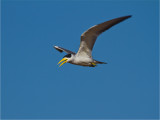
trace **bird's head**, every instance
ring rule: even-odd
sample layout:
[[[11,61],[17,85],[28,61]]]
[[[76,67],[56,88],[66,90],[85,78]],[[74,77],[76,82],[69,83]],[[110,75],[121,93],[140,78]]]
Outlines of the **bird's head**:
[[[62,60],[60,60],[58,64],[59,64],[61,65],[59,67],[63,65],[63,64],[71,61],[73,55],[72,54],[68,54],[64,56]],[[61,63],[62,64],[60,64],[60,63]]]

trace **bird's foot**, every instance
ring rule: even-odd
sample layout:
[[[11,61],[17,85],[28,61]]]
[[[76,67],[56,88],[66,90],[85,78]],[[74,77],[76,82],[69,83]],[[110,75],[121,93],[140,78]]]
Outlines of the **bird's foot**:
[[[92,62],[90,66],[91,67],[95,67],[96,65],[96,64]]]

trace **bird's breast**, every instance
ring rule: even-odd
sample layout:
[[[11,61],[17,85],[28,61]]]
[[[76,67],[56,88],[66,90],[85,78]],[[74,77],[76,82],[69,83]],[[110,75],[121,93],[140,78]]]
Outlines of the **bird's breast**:
[[[70,62],[70,63],[78,65],[87,66],[89,66],[92,61],[93,63],[93,59],[92,58],[84,57],[75,57],[73,61]]]

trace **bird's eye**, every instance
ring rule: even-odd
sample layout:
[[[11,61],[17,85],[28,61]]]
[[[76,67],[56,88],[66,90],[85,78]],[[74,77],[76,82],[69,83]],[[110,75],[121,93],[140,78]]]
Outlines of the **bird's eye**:
[[[67,57],[65,58],[70,58],[71,56],[71,54],[68,54],[66,55],[62,58]]]

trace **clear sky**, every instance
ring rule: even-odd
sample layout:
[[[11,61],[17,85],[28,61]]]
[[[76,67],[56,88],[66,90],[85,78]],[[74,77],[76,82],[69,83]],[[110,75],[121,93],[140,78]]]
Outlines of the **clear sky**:
[[[63,1],[53,0],[2,0],[2,41],[1,39],[2,54],[2,118],[16,118],[25,119],[29,118],[36,119],[79,118],[84,119],[100,118],[107,119],[149,119],[158,118],[158,39],[158,28],[158,0],[86,0],[88,1],[80,0],[76,1],[70,0]],[[113,27],[99,36],[94,47],[93,56],[96,60],[107,62],[109,64],[101,65],[94,67],[83,67],[70,64],[65,64],[60,68],[56,65],[66,53],[60,53],[53,48],[54,44],[71,50],[77,52],[80,42],[80,35],[90,27],[105,21],[126,15],[132,15],[132,17]]]

